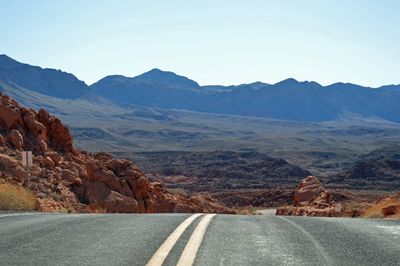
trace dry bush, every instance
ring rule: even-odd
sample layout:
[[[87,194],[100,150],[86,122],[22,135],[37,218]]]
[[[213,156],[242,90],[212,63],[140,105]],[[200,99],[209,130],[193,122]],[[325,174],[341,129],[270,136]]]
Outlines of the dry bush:
[[[360,217],[363,213],[364,211],[367,207],[366,203],[350,202],[345,203],[341,204],[341,216],[347,217],[351,217],[355,218],[356,217]]]
[[[10,184],[5,183],[1,184],[0,182],[0,210],[10,210],[21,211],[36,210],[38,204],[34,194],[26,190],[22,187]]]

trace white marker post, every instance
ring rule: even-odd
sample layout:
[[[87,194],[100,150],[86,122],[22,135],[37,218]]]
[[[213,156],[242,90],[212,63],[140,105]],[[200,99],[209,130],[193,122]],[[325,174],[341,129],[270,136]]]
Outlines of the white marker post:
[[[26,185],[28,188],[29,180],[29,169],[32,165],[33,162],[32,157],[32,152],[30,151],[23,151],[22,153],[21,151],[22,163],[25,168],[27,173]]]

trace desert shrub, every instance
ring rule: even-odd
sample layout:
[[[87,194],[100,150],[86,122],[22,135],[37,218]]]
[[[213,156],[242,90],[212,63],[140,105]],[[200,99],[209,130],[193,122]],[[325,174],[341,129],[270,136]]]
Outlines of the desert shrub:
[[[344,216],[352,217],[354,217],[352,218],[361,216],[366,207],[365,204],[351,202],[347,203],[342,204],[342,209],[341,211]]]
[[[0,210],[13,210],[20,211],[37,210],[37,201],[33,193],[28,191],[22,187],[10,184],[5,183],[1,184],[0,182]]]

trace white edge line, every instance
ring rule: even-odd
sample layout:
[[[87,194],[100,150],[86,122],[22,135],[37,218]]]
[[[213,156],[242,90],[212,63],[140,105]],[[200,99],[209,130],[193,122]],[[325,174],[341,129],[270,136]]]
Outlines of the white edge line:
[[[147,263],[146,266],[161,266],[171,250],[174,246],[180,237],[194,220],[203,214],[199,213],[197,214],[192,215],[186,219],[175,229],[158,249]]]
[[[325,265],[332,265],[332,262],[326,253],[324,249],[315,237],[312,235],[301,226],[298,224],[282,216],[276,216],[283,220],[289,223],[306,235],[309,239],[314,245],[322,256],[325,261]]]
[[[1,214],[0,212],[0,218],[8,217],[23,216],[34,215],[38,213],[19,213],[5,214]]]
[[[196,255],[199,249],[208,226],[210,222],[215,215],[216,214],[208,214],[204,216],[195,229],[182,253],[180,258],[177,264],[177,266],[189,266],[193,265],[194,261],[195,261]]]

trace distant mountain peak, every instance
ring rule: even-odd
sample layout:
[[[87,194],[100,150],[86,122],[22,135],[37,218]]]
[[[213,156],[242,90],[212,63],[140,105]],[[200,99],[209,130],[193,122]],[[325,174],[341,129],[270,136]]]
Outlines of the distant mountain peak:
[[[296,85],[300,83],[300,82],[293,78],[290,78],[283,80],[279,82],[278,82],[275,84],[273,85]]]
[[[273,85],[278,86],[283,86],[288,87],[299,86],[316,87],[320,87],[322,86],[318,83],[314,81],[301,81],[301,82],[293,78],[288,78]]]
[[[13,65],[20,64],[19,62],[4,54],[0,54],[0,69],[3,65],[4,68],[4,66],[8,66]]]
[[[172,72],[168,71],[164,71],[158,68],[154,68],[149,71],[145,73],[172,73],[175,74]]]
[[[0,57],[0,81],[19,86],[26,89],[50,96],[61,98],[77,98],[86,94],[89,88],[84,82],[77,79],[74,75],[54,69],[47,68],[43,68],[19,62],[5,55],[3,53]]]
[[[133,78],[134,80],[139,81],[148,81],[171,84],[175,84],[183,86],[191,87],[192,88],[196,88],[200,87],[198,83],[186,77],[178,75],[173,72],[169,71],[164,71],[158,68],[154,68],[149,71],[142,74]]]

